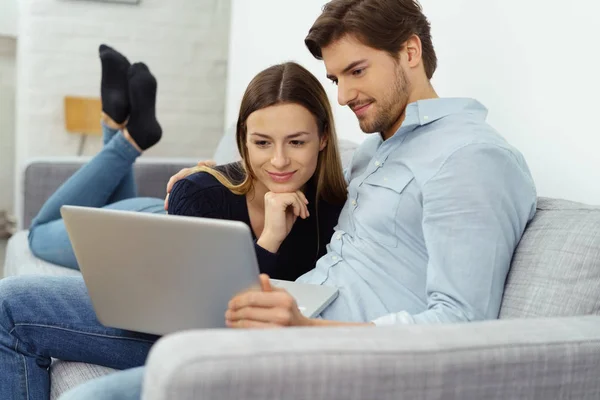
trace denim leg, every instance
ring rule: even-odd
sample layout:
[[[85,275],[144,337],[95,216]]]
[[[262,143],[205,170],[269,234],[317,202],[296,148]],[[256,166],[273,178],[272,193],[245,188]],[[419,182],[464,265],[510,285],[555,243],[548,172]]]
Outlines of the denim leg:
[[[29,235],[29,245],[32,252],[35,256],[43,260],[72,269],[80,269],[77,261],[63,219],[58,219],[47,223],[38,225],[32,228]],[[129,211],[164,214],[164,200],[156,198],[142,198],[136,197],[117,202],[102,208]]]
[[[75,205],[93,207],[102,207],[108,204],[108,200],[140,154],[119,132],[96,156],[81,168],[62,185],[57,190],[45,203],[32,223],[31,230],[40,225],[61,218],[60,207],[64,205]]]
[[[158,338],[157,336],[104,327],[97,319],[82,278],[76,277],[33,276],[6,277],[0,281],[0,399],[23,400],[49,399],[50,388],[49,369],[52,358],[70,361],[87,362],[119,369],[126,369],[142,366],[152,345]]]
[[[133,166],[130,166],[129,170],[118,185],[108,200],[107,204],[111,204],[115,202],[134,197],[137,195],[137,188],[134,177]],[[103,140],[103,144],[107,145],[120,130],[110,128],[106,124],[102,123]]]
[[[88,381],[65,393],[58,400],[140,400],[142,388],[145,367],[138,367],[114,373]]]

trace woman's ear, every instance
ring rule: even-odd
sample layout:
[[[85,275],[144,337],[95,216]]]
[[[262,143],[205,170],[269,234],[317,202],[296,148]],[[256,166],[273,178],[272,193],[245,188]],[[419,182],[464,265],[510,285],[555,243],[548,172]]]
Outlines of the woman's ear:
[[[319,151],[321,151],[327,146],[328,142],[328,138],[324,135],[323,135],[320,140],[320,147]]]

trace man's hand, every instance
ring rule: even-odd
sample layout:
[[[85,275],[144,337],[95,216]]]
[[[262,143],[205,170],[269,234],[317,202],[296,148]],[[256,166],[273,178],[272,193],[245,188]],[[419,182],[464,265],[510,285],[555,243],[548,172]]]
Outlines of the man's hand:
[[[198,167],[213,167],[217,164],[211,160],[206,161],[202,161],[198,162],[197,166],[188,168],[184,168],[170,178],[167,184],[166,192],[167,192],[164,203],[164,209],[168,211],[168,203],[169,195],[175,183],[180,180],[185,178],[193,173],[198,171]]]
[[[231,328],[271,328],[291,326],[311,326],[311,320],[303,316],[300,311],[294,298],[286,291],[280,288],[273,288],[270,284],[269,277],[262,273],[260,277],[261,291],[254,290],[245,292],[237,295],[230,301],[227,312],[225,313],[226,325]]]

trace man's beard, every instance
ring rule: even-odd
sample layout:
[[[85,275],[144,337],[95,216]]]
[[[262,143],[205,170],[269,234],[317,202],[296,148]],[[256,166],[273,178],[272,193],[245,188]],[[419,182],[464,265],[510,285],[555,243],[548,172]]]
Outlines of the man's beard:
[[[374,103],[375,107],[376,115],[371,118],[359,119],[359,124],[362,131],[366,133],[386,132],[394,126],[404,112],[407,105],[409,94],[408,80],[405,71],[400,67],[396,70],[394,83],[392,89],[387,93],[383,99]]]

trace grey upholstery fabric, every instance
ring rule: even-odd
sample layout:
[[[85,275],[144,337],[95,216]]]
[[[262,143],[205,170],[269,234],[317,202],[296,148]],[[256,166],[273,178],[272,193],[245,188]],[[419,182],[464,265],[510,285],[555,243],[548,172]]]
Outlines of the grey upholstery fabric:
[[[538,205],[538,211],[533,221],[529,224],[515,253],[505,289],[500,318],[514,318],[600,314],[600,208],[563,200],[540,198]]]
[[[185,332],[162,338],[149,354],[143,400],[232,399],[285,399],[292,400],[393,399],[496,400],[515,399],[600,399],[600,316],[539,320],[511,320],[449,325],[405,326],[382,328],[328,328],[243,331],[222,330]]]
[[[51,369],[51,400],[58,399],[61,394],[80,384],[92,379],[108,374],[115,371],[114,369],[88,364],[71,362],[67,362],[59,360],[55,360],[52,364]]]
[[[30,162],[25,169],[24,174],[22,227],[28,228],[32,220],[49,196],[84,163],[88,160],[86,159],[47,159]],[[134,168],[138,190],[138,195],[144,197],[155,197],[164,198],[165,190],[168,179],[182,168],[194,165],[198,161],[168,159],[164,160],[142,159],[135,163]]]
[[[6,251],[6,255],[4,268],[4,272],[0,276],[35,275],[80,275],[80,272],[59,266],[42,260],[34,256],[29,249],[28,240],[28,231],[19,231],[9,239]]]

